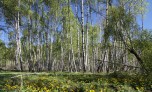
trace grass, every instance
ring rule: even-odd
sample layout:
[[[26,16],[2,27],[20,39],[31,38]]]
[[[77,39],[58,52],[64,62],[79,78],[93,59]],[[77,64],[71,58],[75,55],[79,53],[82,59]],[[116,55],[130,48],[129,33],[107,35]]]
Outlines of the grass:
[[[152,90],[152,80],[150,80],[151,78],[146,77],[139,75],[130,75],[123,73],[113,73],[108,75],[104,74],[100,74],[84,73],[86,74],[78,73],[64,73],[60,72],[54,73],[48,73],[44,72],[40,73],[36,73],[18,72],[4,72],[0,73],[0,80],[1,78],[0,84],[0,88],[1,92],[45,92],[149,92],[147,91],[151,92]]]

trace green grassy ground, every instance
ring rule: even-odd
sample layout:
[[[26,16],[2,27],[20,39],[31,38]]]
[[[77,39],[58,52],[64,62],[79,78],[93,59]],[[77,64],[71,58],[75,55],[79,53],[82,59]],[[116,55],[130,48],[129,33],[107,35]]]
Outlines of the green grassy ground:
[[[42,72],[44,73],[39,73],[13,72],[1,72],[0,75],[0,91],[3,92],[149,92],[147,91],[151,92],[152,90],[152,81],[150,77],[146,77],[139,75],[130,75],[119,73],[113,73],[108,75],[102,74],[98,74],[84,73],[86,74],[78,73],[59,73],[61,72],[55,73],[48,73]]]

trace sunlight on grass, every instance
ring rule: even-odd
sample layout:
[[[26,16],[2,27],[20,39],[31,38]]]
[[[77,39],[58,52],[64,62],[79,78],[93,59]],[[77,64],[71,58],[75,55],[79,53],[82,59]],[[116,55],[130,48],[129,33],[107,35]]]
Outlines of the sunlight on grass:
[[[57,74],[51,73],[39,73],[35,74],[29,73],[28,74],[24,73],[20,73],[18,74],[23,74],[23,78],[21,81],[21,78],[19,77],[13,77],[16,76],[16,73],[12,73],[11,77],[10,75],[9,77],[6,73],[2,80],[4,85],[2,86],[0,86],[0,89],[5,92],[6,91],[15,91],[19,92],[21,90],[24,92],[117,92],[143,92],[147,89],[150,89],[151,87],[147,87],[147,85],[149,86],[150,84],[151,83],[146,82],[142,77],[140,79],[136,79],[127,77],[121,78],[121,76],[120,76],[117,78],[111,75],[110,76],[106,75],[96,74],[90,74],[72,73],[55,73]],[[21,82],[22,80],[23,82],[22,86],[23,86],[21,89]],[[1,78],[4,74],[1,74]],[[148,84],[144,84],[147,83],[148,83]]]

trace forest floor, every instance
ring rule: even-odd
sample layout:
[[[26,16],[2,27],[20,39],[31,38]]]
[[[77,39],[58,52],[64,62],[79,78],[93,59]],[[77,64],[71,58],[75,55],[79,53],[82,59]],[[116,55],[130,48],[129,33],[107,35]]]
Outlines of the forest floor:
[[[36,73],[18,72],[0,72],[0,92],[152,92],[152,80],[150,76],[144,76],[135,74],[119,73],[104,74],[80,73],[69,73],[65,72],[49,73],[44,72],[40,73]]]

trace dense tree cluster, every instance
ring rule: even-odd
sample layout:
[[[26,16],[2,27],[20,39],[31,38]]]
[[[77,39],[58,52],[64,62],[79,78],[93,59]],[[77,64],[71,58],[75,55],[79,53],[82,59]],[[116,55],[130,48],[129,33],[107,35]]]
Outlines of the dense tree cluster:
[[[2,69],[11,70],[15,69],[18,70],[23,71],[27,70],[32,71],[57,71],[80,72],[80,71],[87,72],[103,72],[124,71],[128,71],[143,72],[148,73],[152,70],[151,66],[152,64],[151,59],[152,61],[152,33],[149,31],[144,29],[143,22],[141,27],[137,24],[136,19],[137,14],[142,16],[141,22],[143,20],[143,16],[146,10],[146,6],[147,4],[146,0],[12,0],[1,0],[0,3],[0,17],[5,22],[5,26],[7,26],[7,29],[0,26],[1,31],[5,31],[8,36],[9,43],[5,46],[5,40],[4,42],[0,40],[0,66]]]

